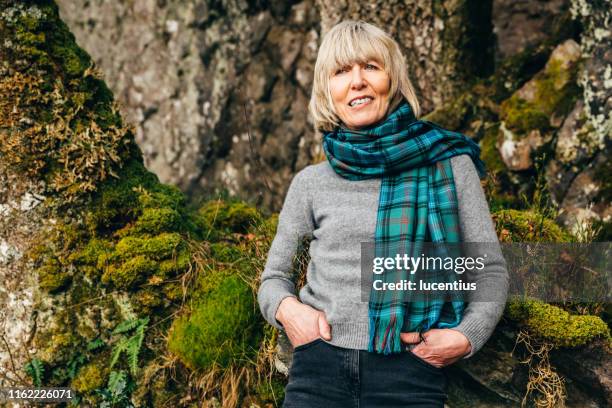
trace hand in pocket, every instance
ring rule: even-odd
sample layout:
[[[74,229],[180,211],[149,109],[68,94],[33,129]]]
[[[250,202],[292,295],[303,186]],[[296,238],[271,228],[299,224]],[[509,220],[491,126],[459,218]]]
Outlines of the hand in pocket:
[[[452,364],[471,352],[471,345],[467,337],[457,330],[449,329],[431,329],[422,333],[424,340],[421,341],[417,332],[408,332],[400,333],[400,337],[403,342],[409,344],[417,344],[411,351],[418,357],[432,365],[440,368]]]
[[[281,322],[291,343],[294,348],[320,338],[327,340],[331,340],[331,327],[328,323],[324,312],[313,308],[300,302],[295,298],[285,298],[281,304],[277,319]]]

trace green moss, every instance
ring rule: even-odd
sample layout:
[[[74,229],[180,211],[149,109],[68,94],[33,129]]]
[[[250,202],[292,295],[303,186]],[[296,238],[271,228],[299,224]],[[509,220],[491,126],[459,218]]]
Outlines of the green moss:
[[[56,361],[67,358],[74,350],[75,345],[78,345],[78,340],[71,332],[59,331],[68,329],[62,326],[61,328],[49,331],[44,333],[39,336],[36,345],[40,350],[40,358],[44,361]],[[55,322],[60,323],[63,316],[57,314],[54,318]],[[65,320],[63,323],[66,324]]]
[[[495,221],[497,234],[502,242],[571,242],[571,236],[553,221],[536,212],[529,210],[501,209],[492,214],[493,220]]]
[[[112,231],[124,226],[127,222],[135,220],[138,216],[140,211],[139,200],[139,193],[136,189],[140,187],[146,188],[150,188],[159,182],[157,178],[154,174],[148,172],[140,162],[136,161],[131,161],[125,168],[126,177],[123,177],[119,180],[112,179],[100,186],[99,191],[94,195],[92,205],[86,216],[86,222],[92,234],[100,233],[102,234],[108,231]]]
[[[549,127],[549,116],[537,107],[534,103],[526,101],[515,94],[500,105],[500,118],[504,121],[507,128],[518,134],[527,134],[530,130],[535,129],[546,131]]]
[[[243,252],[237,246],[224,242],[218,242],[210,244],[211,255],[216,261],[224,263],[229,263],[234,262],[238,260],[244,256]]]
[[[82,250],[72,252],[68,259],[76,264],[93,265],[97,265],[99,257],[112,251],[114,245],[109,241],[104,239],[95,238],[88,240],[88,241]]]
[[[58,8],[51,2],[36,2],[29,4],[14,2],[10,8],[10,12],[3,13],[1,29],[3,59],[11,62],[12,70],[0,80],[0,92],[7,103],[0,111],[0,128],[12,122],[20,126],[9,125],[12,131],[0,138],[0,153],[10,166],[28,176],[45,182],[50,191],[71,202],[94,190],[106,179],[116,173],[133,149],[133,139],[127,127],[120,126],[119,113],[112,99],[104,94],[101,86],[89,86],[103,82],[94,76],[91,59],[76,43],[74,37],[59,17]],[[86,103],[94,101],[104,104],[93,110]],[[14,151],[5,156],[5,149]]]
[[[536,81],[536,104],[545,112],[562,116],[567,115],[574,106],[576,101],[581,94],[581,92],[576,82],[577,64],[573,64],[569,69],[563,68],[563,61],[556,59],[549,60],[549,62],[542,76]]]
[[[265,381],[259,384],[258,385],[255,391],[259,399],[264,402],[269,402],[273,403],[275,401],[279,403],[284,400],[285,394],[285,390],[286,382],[274,377],[269,381]]]
[[[42,266],[37,271],[39,283],[41,288],[52,293],[66,289],[69,285],[72,279],[70,273],[64,269],[59,261],[54,258],[48,258]]]
[[[108,374],[108,369],[100,365],[101,364],[97,362],[88,364],[80,368],[76,376],[72,381],[71,385],[74,390],[81,394],[87,394],[93,392],[94,390],[104,388]]]
[[[106,385],[108,358],[81,366],[93,355],[86,347],[88,340],[111,337],[110,328],[134,311],[140,313],[163,307],[168,300],[178,303],[182,294],[181,281],[136,287],[147,279],[159,275],[175,275],[188,269],[191,255],[184,239],[192,226],[185,218],[185,197],[176,187],[160,185],[158,177],[146,170],[129,127],[124,127],[112,93],[93,69],[89,56],[77,46],[72,35],[60,20],[57,8],[52,1],[4,2],[9,10],[0,11],[0,52],[10,72],[0,79],[0,93],[5,103],[0,104],[0,128],[10,130],[0,133],[0,155],[7,168],[34,183],[41,180],[47,186],[45,208],[54,219],[80,221],[72,225],[64,225],[60,220],[49,236],[35,238],[40,244],[33,264],[38,272],[41,288],[52,292],[67,291],[50,298],[51,303],[69,303],[71,307],[55,310],[50,323],[38,327],[31,344],[51,371],[49,385],[71,385],[80,393],[87,394]],[[104,284],[112,284],[118,293],[110,293]],[[170,316],[174,310],[164,310],[163,316]],[[128,232],[125,236],[117,235],[120,230]],[[129,290],[129,299],[122,291]]]
[[[278,225],[279,214],[274,212],[270,217],[266,218],[263,222],[258,225],[257,232],[259,234],[266,237],[273,238],[275,235]]]
[[[210,289],[202,299],[194,305],[190,314],[179,318],[174,321],[169,335],[168,346],[169,350],[178,356],[184,364],[193,369],[209,369],[215,366],[219,366],[225,368],[231,365],[243,365],[256,354],[261,338],[261,320],[255,306],[255,301],[251,288],[238,276],[228,274],[214,273],[203,279],[212,281],[204,285]]]
[[[486,130],[484,137],[480,140],[481,153],[481,157],[490,172],[498,173],[506,171],[507,169],[496,146],[497,139],[499,134],[499,126],[492,126]]]
[[[122,289],[129,289],[141,283],[149,276],[156,272],[157,268],[157,263],[143,255],[136,255],[125,262],[118,267],[112,266],[108,267],[102,276],[102,283],[108,283],[112,282],[115,287]]]
[[[77,47],[73,39],[72,43],[68,42],[60,43],[61,39],[56,39],[57,42],[52,43],[51,50],[52,55],[61,60],[61,64],[67,74],[73,77],[82,76],[84,71],[91,65],[91,61],[88,55],[79,48]]]
[[[582,315],[572,315],[560,308],[534,299],[520,300],[512,299],[506,307],[506,315],[511,319],[518,322],[522,326],[528,328],[531,333],[544,340],[551,342],[556,346],[565,347],[574,347],[584,345],[596,338],[610,338],[610,331],[607,325],[598,316]]]
[[[505,123],[507,128],[519,135],[524,135],[535,129],[545,132],[551,130],[550,119],[551,115],[562,117],[566,116],[573,107],[581,94],[580,89],[576,83],[577,63],[567,69],[563,67],[563,61],[553,59],[548,62],[547,68],[536,75],[533,79],[535,86],[535,94],[533,100],[528,101],[520,97],[516,93],[500,104],[500,117]]]
[[[228,232],[246,233],[251,227],[261,221],[261,216],[257,209],[248,205],[243,202],[228,202],[220,200],[216,200],[208,202],[199,209],[198,213],[203,229],[214,232],[218,230]]]
[[[157,233],[167,231],[167,232],[178,231],[181,226],[181,217],[177,210],[170,208],[145,208],[142,214],[138,219],[134,227],[134,231],[138,233]]]
[[[141,315],[146,315],[151,313],[153,309],[162,305],[163,301],[159,293],[152,289],[146,288],[137,292],[132,298],[137,312]]]
[[[156,191],[143,191],[139,196],[139,202],[143,208],[161,208],[165,207],[175,209],[182,208],[185,204],[185,195],[175,186],[161,184],[157,186]]]
[[[191,253],[187,250],[181,250],[176,257],[176,259],[169,259],[159,262],[159,271],[158,275],[163,278],[174,275],[186,270],[189,266],[191,259]]]
[[[150,238],[143,238],[132,236],[125,237],[118,242],[115,249],[120,258],[124,259],[139,255],[144,255],[154,260],[159,260],[166,259],[172,256],[174,252],[180,250],[183,244],[181,236],[177,233],[163,233]]]
[[[162,288],[163,293],[166,299],[175,302],[181,302],[183,297],[183,289],[180,282],[170,282],[164,284]]]

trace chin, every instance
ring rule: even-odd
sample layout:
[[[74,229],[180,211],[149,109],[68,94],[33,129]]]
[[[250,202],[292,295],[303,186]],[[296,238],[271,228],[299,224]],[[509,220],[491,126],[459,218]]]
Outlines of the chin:
[[[376,118],[372,118],[370,119],[366,119],[358,121],[356,121],[351,124],[351,127],[356,128],[366,127],[371,125],[377,122],[378,121]]]

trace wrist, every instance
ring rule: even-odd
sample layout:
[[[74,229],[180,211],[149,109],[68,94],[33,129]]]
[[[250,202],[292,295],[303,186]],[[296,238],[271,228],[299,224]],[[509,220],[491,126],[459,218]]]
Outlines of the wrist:
[[[465,343],[464,354],[463,354],[464,356],[470,354],[472,350],[472,346],[471,342],[467,336],[463,333],[460,332],[462,335]]]
[[[277,309],[276,316],[275,315],[276,320],[282,323],[288,314],[288,309],[290,309],[292,305],[299,302],[296,297],[292,296],[288,296],[281,300],[281,301]]]

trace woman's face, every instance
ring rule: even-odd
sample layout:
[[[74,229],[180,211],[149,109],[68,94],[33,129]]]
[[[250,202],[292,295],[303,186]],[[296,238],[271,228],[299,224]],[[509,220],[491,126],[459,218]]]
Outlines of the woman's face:
[[[330,81],[330,90],[336,113],[348,129],[357,130],[375,123],[383,119],[386,115],[389,103],[390,79],[379,62],[372,60],[363,63],[355,63],[351,66],[342,67],[332,74]]]

